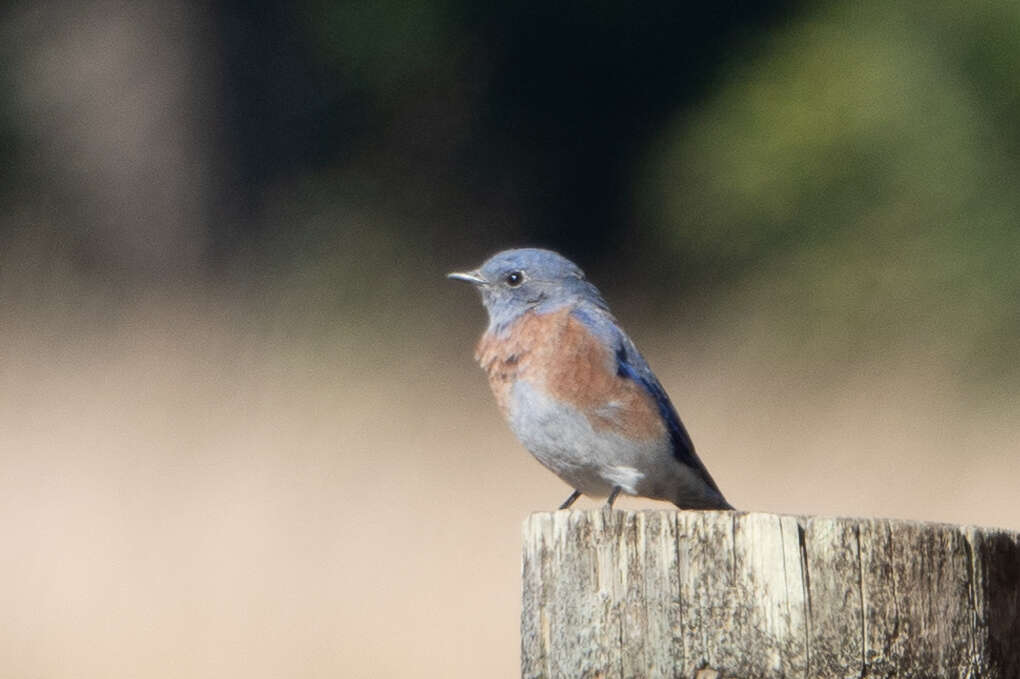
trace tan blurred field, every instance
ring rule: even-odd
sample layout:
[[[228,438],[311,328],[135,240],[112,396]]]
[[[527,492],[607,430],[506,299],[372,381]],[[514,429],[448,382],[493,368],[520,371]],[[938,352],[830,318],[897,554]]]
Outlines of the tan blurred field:
[[[0,336],[0,504],[0,536],[0,675],[14,677],[477,677],[516,676],[518,655],[519,528],[528,511],[553,509],[569,490],[524,453],[503,425],[470,355],[483,315],[468,291],[458,290],[414,327],[350,320],[318,335],[270,318],[256,320],[215,296],[140,299],[119,309],[103,324],[78,324],[79,311],[11,314]],[[731,501],[740,508],[789,513],[892,516],[1020,528],[1020,510],[1015,499],[1019,430],[1014,403],[965,396],[937,364],[919,359],[820,374],[770,361],[759,337],[730,330],[704,334],[684,333],[680,316],[643,324],[625,307],[618,311],[675,400],[707,464]],[[649,506],[647,501],[623,500],[625,507]]]

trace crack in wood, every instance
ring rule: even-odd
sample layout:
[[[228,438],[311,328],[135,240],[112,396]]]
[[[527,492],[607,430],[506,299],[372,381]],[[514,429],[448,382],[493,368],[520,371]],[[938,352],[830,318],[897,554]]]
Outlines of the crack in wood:
[[[812,604],[809,566],[806,545],[806,520],[799,518],[797,522],[798,530],[798,542],[801,560],[802,576],[804,592],[804,603],[805,625],[804,633],[805,641],[805,677],[811,677]]]
[[[860,677],[863,679],[868,675],[867,656],[867,612],[865,598],[865,593],[863,559],[861,544],[861,527],[858,525],[854,527],[857,544],[857,560],[860,614],[861,648],[861,660]]]
[[[976,537],[972,529],[963,531],[964,542],[967,552],[968,564],[970,576],[968,586],[968,591],[970,606],[971,617],[970,636],[970,645],[972,662],[976,663],[978,659],[977,647],[978,625],[978,614],[975,590],[977,583],[978,575],[975,563],[974,553],[975,549],[973,541]]]

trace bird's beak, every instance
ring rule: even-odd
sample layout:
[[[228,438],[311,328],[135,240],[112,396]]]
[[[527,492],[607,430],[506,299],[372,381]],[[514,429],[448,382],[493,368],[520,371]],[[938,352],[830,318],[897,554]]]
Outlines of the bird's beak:
[[[447,278],[457,280],[468,282],[477,285],[482,285],[487,284],[487,280],[483,277],[482,277],[478,271],[470,271],[468,272],[455,272],[447,274]]]

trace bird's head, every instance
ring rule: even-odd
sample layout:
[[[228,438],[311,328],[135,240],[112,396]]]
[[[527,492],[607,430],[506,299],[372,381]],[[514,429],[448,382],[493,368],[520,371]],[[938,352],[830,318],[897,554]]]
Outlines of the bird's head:
[[[580,267],[552,250],[533,248],[503,250],[491,257],[476,270],[448,274],[449,278],[471,283],[480,291],[483,303],[489,315],[491,330],[504,327],[526,312],[534,310],[540,313],[554,310],[575,302],[588,301],[604,307],[604,303],[595,287],[586,281]]]

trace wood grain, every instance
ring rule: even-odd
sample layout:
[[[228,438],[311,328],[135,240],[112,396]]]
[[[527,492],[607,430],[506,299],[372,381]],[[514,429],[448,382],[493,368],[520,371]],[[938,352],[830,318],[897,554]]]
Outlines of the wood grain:
[[[522,676],[527,678],[708,677],[728,678],[843,677],[961,677],[1003,679],[1020,678],[1020,535],[1002,530],[894,520],[783,516],[759,513],[607,510],[534,513],[524,524],[522,635]]]

